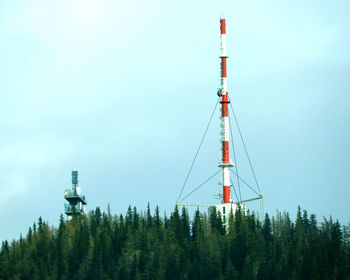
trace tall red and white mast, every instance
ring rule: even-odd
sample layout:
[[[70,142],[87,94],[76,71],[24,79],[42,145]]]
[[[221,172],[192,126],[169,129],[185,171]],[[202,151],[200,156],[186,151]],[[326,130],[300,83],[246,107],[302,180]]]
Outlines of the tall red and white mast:
[[[220,19],[221,43],[221,57],[220,55],[221,63],[221,86],[217,94],[222,98],[220,102],[222,105],[221,111],[222,129],[222,161],[219,165],[222,169],[223,195],[223,203],[228,203],[232,202],[230,195],[230,169],[233,165],[230,160],[229,155],[229,120],[228,105],[230,102],[228,98],[227,80],[226,61],[227,63],[226,42],[226,23],[225,19]]]

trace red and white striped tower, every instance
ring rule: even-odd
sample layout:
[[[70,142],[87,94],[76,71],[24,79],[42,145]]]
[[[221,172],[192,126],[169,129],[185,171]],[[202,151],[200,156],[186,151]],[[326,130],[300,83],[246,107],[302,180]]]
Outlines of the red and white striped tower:
[[[230,102],[228,98],[227,79],[226,63],[227,59],[226,46],[226,23],[225,19],[220,19],[221,41],[221,57],[220,55],[221,63],[221,87],[218,93],[221,98],[221,102],[222,106],[221,110],[222,128],[222,161],[219,165],[222,169],[223,193],[223,203],[228,203],[232,202],[230,195],[230,168],[234,165],[230,162],[229,155],[229,126],[228,105]]]

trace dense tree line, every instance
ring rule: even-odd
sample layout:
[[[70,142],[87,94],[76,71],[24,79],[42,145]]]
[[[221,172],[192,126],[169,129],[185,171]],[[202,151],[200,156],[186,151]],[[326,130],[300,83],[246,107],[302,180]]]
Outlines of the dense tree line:
[[[341,227],[338,221],[334,222],[331,218],[318,223],[316,217],[298,209],[296,219],[293,223],[287,213],[279,213],[271,218],[266,214],[263,224],[253,215],[240,209],[231,216],[226,226],[222,224],[221,216],[214,212],[210,216],[197,210],[191,222],[186,209],[175,209],[169,217],[161,217],[157,206],[153,215],[148,205],[146,212],[138,212],[136,208],[129,207],[126,215],[112,216],[109,211],[101,213],[99,207],[85,216],[78,216],[67,222],[61,215],[58,228],[51,227],[40,218],[29,230],[26,237],[12,242],[3,241],[0,253],[0,279],[12,280],[23,279],[33,280],[58,279],[153,279],[242,279],[246,280],[261,279],[318,279],[350,279],[350,242],[348,227]]]

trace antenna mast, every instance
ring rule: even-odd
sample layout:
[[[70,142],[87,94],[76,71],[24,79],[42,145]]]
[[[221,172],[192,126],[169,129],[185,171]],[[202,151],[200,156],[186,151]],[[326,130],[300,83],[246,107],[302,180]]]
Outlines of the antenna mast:
[[[231,212],[233,213],[241,206],[245,212],[245,203],[257,200],[260,200],[260,211],[259,218],[263,220],[263,196],[252,188],[241,178],[237,174],[233,172],[237,177],[237,179],[243,182],[256,193],[257,197],[243,200],[237,197],[237,201],[233,200],[230,194],[231,182],[230,173],[231,175],[231,168],[235,166],[230,160],[229,151],[229,138],[230,132],[229,109],[229,103],[232,106],[228,97],[227,76],[227,58],[228,58],[226,50],[226,21],[223,17],[220,20],[221,48],[220,62],[221,68],[221,80],[220,87],[217,93],[221,104],[221,114],[222,156],[219,166],[220,169],[182,199],[182,201],[206,183],[218,173],[222,171],[222,176],[223,194],[219,194],[219,198],[221,198],[221,204],[203,203],[182,203],[180,199],[184,188],[204,139],[213,116],[210,119],[198,149],[181,190],[176,204],[182,206],[209,206],[208,210],[209,214],[220,212],[224,226],[226,227],[229,216]],[[250,166],[259,191],[260,191],[243,139],[234,113],[232,108],[231,108]],[[215,112],[216,107],[214,109]]]
[[[231,162],[229,156],[229,114],[228,105],[230,102],[228,98],[227,79],[227,73],[226,66],[228,57],[226,51],[226,23],[225,19],[220,19],[221,43],[221,57],[220,55],[221,63],[221,88],[219,89],[218,94],[221,98],[220,104],[222,104],[221,113],[221,122],[222,132],[221,130],[222,138],[222,161],[219,165],[222,169],[223,195],[223,199],[222,203],[228,203],[232,202],[230,194],[230,168],[234,166]]]

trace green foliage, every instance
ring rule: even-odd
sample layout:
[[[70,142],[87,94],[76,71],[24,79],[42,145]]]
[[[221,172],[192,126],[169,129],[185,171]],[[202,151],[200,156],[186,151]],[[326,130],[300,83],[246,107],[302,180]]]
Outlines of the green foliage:
[[[59,280],[78,279],[140,279],[144,280],[163,279],[220,279],[224,280],[245,279],[249,280],[272,279],[308,279],[315,280],[321,279],[350,280],[350,226],[342,226],[331,218],[318,223],[315,216],[299,209],[294,224],[287,213],[278,213],[272,217],[266,215],[262,225],[253,214],[247,213],[241,208],[231,214],[225,227],[219,213],[211,212],[210,216],[197,210],[191,220],[186,209],[176,207],[169,217],[161,218],[157,206],[153,214],[148,203],[146,211],[138,212],[136,208],[129,207],[125,216],[113,216],[108,208],[107,214],[98,208],[87,215],[77,216],[67,222],[61,214],[58,228],[51,227],[41,218],[29,228],[27,235],[11,242],[3,241],[0,250],[0,280],[31,279],[55,279]]]

